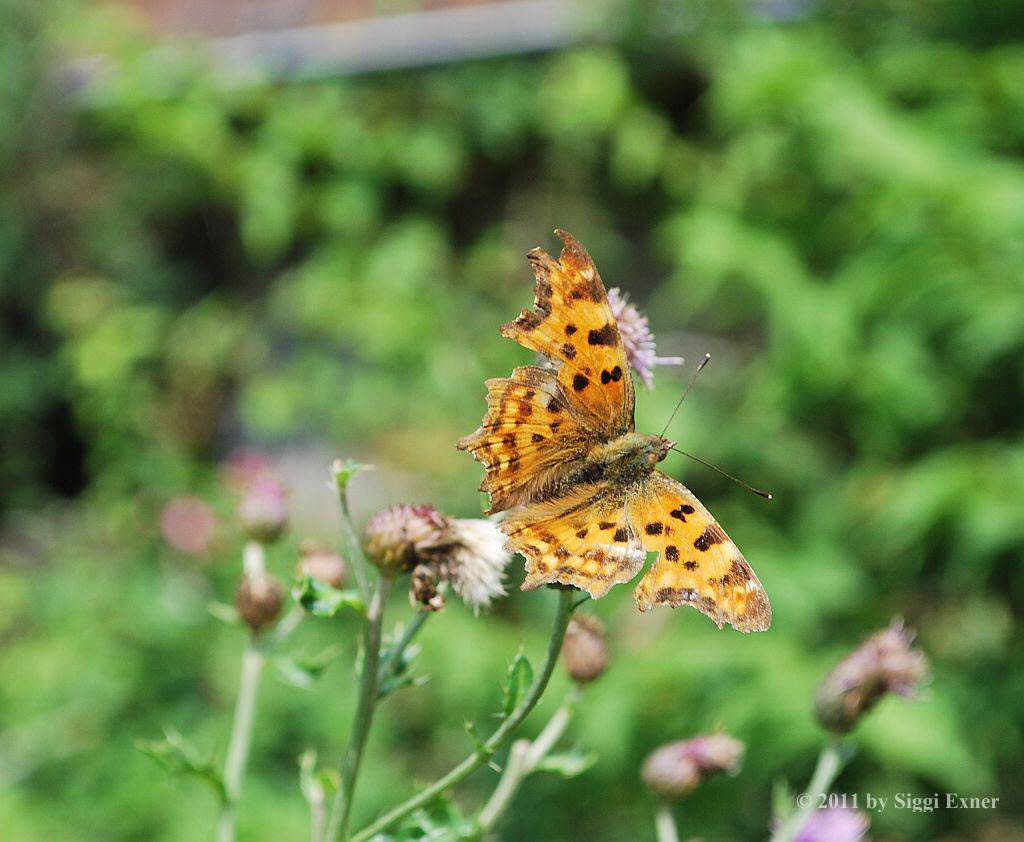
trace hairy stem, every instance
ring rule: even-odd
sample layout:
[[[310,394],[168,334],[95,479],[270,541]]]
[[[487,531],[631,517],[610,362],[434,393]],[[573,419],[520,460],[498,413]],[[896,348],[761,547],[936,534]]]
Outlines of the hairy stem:
[[[338,838],[345,838],[354,798],[355,785],[378,698],[380,667],[380,651],[384,609],[392,588],[392,578],[382,576],[378,582],[369,606],[363,634],[363,654],[359,696],[355,717],[349,737],[349,742],[341,767],[341,780],[332,807],[324,842]]]
[[[575,590],[567,588],[560,591],[557,610],[543,668],[536,677],[526,696],[483,745],[445,775],[420,792],[393,808],[368,826],[352,836],[352,842],[364,842],[429,802],[447,789],[457,784],[490,759],[511,737],[513,733],[533,709],[546,688],[561,649],[565,632],[573,607]]]
[[[251,740],[259,684],[264,664],[264,657],[256,638],[252,635],[242,657],[241,672],[238,693],[223,775],[226,799],[222,806],[217,835],[218,842],[232,842],[235,838],[235,816],[236,806],[241,794],[242,782]],[[265,567],[264,549],[259,543],[251,541],[245,546],[243,556],[244,575],[253,576],[263,574]]]
[[[579,687],[574,685],[563,703],[533,741],[519,740],[513,743],[504,771],[494,791],[478,815],[477,823],[482,831],[489,831],[508,806],[523,780],[532,773],[553,748],[565,731],[571,719],[572,712],[579,697]]]
[[[805,792],[798,800],[799,808],[772,836],[771,842],[792,842],[807,822],[821,800],[822,796],[826,794],[846,762],[837,740],[830,737],[821,750],[810,782]]]
[[[679,842],[679,835],[670,804],[660,803],[657,808],[655,818],[656,834],[657,842]]]
[[[359,535],[351,519],[347,495],[347,486],[350,479],[357,471],[367,466],[357,466],[345,463],[336,459],[331,468],[339,497],[340,513],[340,529],[342,541],[342,555],[354,573],[359,591],[365,603],[369,601],[371,584],[370,566],[363,551]]]

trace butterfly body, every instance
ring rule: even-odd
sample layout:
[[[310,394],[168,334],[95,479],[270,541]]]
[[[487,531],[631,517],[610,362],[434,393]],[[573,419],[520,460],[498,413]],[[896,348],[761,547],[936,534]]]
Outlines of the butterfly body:
[[[638,607],[692,605],[720,625],[727,622],[745,632],[769,627],[772,615],[766,594],[742,554],[696,497],[680,483],[655,469],[674,444],[663,437],[636,433],[633,420],[634,392],[628,361],[600,276],[585,249],[568,233],[556,231],[566,244],[558,262],[540,248],[527,255],[537,277],[534,308],[503,327],[501,334],[547,356],[555,367],[526,366],[515,369],[511,377],[488,380],[488,410],[479,429],[457,443],[487,467],[481,489],[490,493],[490,512],[509,511],[500,525],[511,547],[527,558],[526,590],[554,581],[584,589],[596,598],[638,574],[651,550],[660,556],[634,591]]]

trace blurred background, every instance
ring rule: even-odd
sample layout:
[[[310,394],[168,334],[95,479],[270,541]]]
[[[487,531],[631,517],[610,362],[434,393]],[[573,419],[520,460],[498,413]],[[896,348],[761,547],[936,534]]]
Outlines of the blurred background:
[[[586,694],[572,734],[601,759],[579,779],[531,778],[500,832],[508,840],[653,838],[650,803],[637,771],[654,745],[721,726],[747,742],[744,772],[703,786],[680,811],[681,833],[711,840],[765,839],[775,781],[806,782],[823,738],[810,711],[815,684],[853,644],[901,614],[933,662],[934,680],[923,701],[888,700],[855,732],[860,751],[837,785],[838,792],[998,795],[998,809],[872,815],[875,840],[1024,840],[1024,655],[1020,646],[1024,588],[1024,17],[1015,2],[877,0],[617,3],[262,0],[205,4],[152,0],[106,6],[48,0],[0,0],[0,834],[7,840],[190,840],[211,838],[217,804],[200,782],[172,780],[133,744],[176,727],[210,755],[224,750],[244,635],[207,612],[210,601],[230,601],[241,569],[234,476],[253,460],[269,460],[289,487],[293,521],[268,563],[287,580],[304,537],[337,542],[327,464],[337,455],[376,465],[352,490],[357,521],[385,503],[432,501],[453,516],[478,516],[480,467],[453,445],[480,422],[485,380],[530,359],[496,330],[531,300],[532,277],[523,255],[563,226],[588,246],[608,286],[621,286],[650,314],[661,354],[715,357],[669,431],[687,449],[775,492],[769,504],[673,453],[665,466],[707,502],[758,572],[775,606],[773,630],[752,637],[718,629],[694,611],[636,613],[625,587],[591,607],[610,627],[615,663]],[[544,646],[551,594],[519,592],[520,562],[513,563],[510,597],[478,620],[454,602],[424,630],[421,668],[433,681],[387,700],[370,744],[356,826],[470,750],[462,721],[492,722],[506,665],[521,640],[532,654]],[[353,628],[316,619],[296,635],[300,651],[340,640],[344,652],[311,690],[296,690],[267,672],[239,832],[247,840],[304,839],[308,832],[295,758],[307,746],[336,763],[352,709]],[[660,430],[689,372],[665,367],[637,400],[639,430]],[[477,806],[496,780],[485,768],[458,791],[466,807]],[[559,673],[541,709],[551,712],[567,682]]]

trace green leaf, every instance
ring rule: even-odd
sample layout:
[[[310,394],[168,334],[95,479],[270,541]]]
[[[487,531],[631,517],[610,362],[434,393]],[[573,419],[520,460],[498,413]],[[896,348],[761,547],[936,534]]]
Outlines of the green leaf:
[[[290,683],[302,689],[309,689],[322,674],[325,669],[338,655],[339,647],[332,646],[315,655],[309,656],[292,656],[282,655],[275,658],[275,663],[283,677]]]
[[[533,680],[533,668],[525,654],[521,650],[509,665],[504,690],[502,715],[507,718],[514,710],[523,691],[531,685]]]
[[[382,668],[379,680],[378,693],[378,698],[383,699],[400,688],[408,686],[418,686],[428,682],[428,677],[424,675],[416,676],[411,671],[412,660],[419,654],[420,646],[409,646],[397,658],[391,659]]]
[[[576,750],[563,753],[548,755],[535,765],[535,771],[546,771],[556,773],[566,778],[578,776],[596,763],[598,758],[596,752],[584,752]]]
[[[374,837],[374,842],[389,840],[396,842],[407,842],[427,839],[451,841],[479,839],[479,832],[474,822],[466,818],[456,803],[445,796],[439,796],[422,808],[413,812],[400,824],[393,834]]]
[[[217,601],[213,601],[208,604],[207,609],[212,616],[224,623],[230,625],[240,626],[242,622],[240,615],[236,608],[230,604]]]
[[[293,589],[293,598],[307,611],[315,616],[332,618],[343,608],[351,609],[361,616],[365,616],[365,605],[357,590],[353,589],[340,590],[310,577],[303,577]]]
[[[197,748],[189,742],[176,730],[167,729],[163,740],[152,740],[138,739],[135,743],[137,749],[156,761],[172,776],[195,776],[207,782],[213,789],[222,803],[227,803],[228,799],[223,780],[219,771],[214,765],[212,758],[202,758]]]

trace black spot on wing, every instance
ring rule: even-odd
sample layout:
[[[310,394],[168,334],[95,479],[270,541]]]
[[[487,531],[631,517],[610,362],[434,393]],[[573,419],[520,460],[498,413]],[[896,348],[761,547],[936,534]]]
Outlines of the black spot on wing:
[[[618,342],[618,330],[616,326],[610,322],[605,324],[602,328],[595,330],[590,330],[588,334],[588,343],[592,345],[615,346]]]

